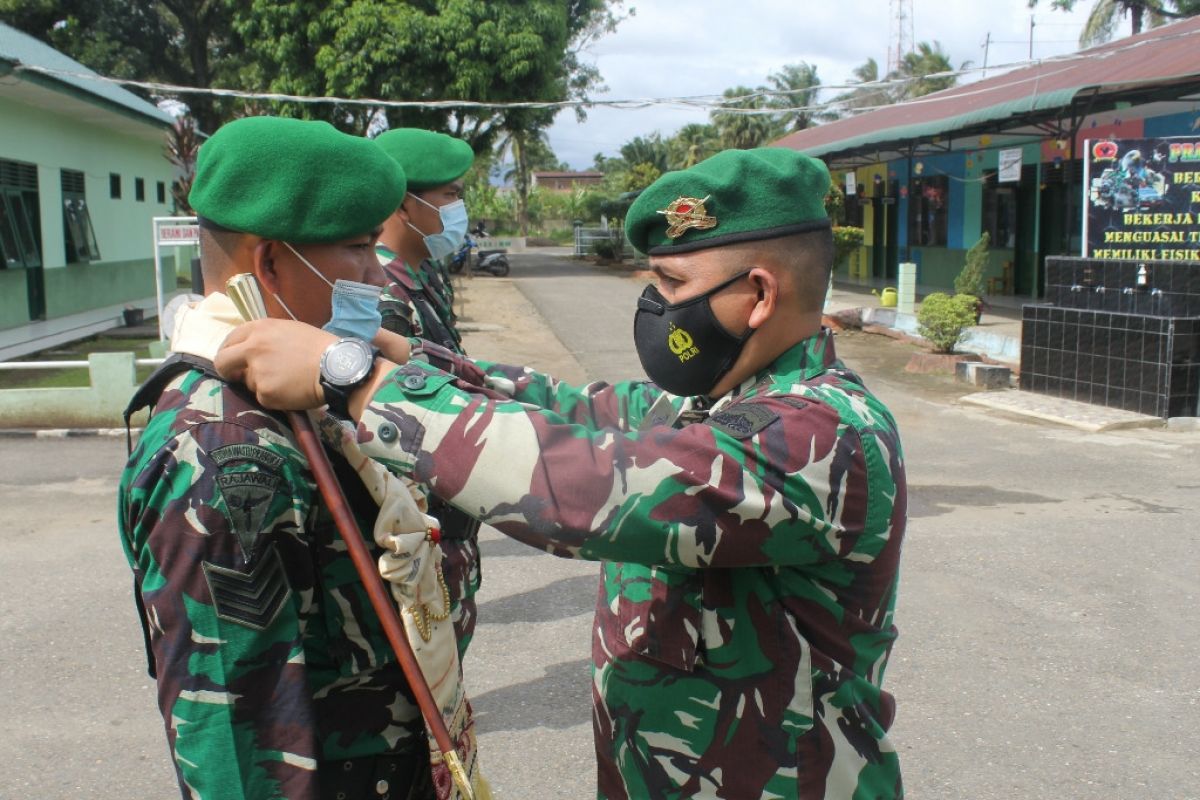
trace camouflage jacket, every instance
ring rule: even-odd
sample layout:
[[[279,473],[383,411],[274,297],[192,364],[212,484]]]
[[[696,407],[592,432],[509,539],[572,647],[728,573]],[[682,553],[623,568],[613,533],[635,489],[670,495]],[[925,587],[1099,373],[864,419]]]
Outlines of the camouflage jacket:
[[[318,763],[402,751],[424,740],[423,726],[410,691],[364,589],[287,424],[259,408],[243,390],[191,369],[167,384],[122,476],[119,489],[119,523],[122,543],[144,606],[158,682],[158,699],[183,796],[208,800],[264,799],[315,800],[318,796]],[[377,507],[344,460],[330,455],[371,550],[378,552],[370,534]]]
[[[525,369],[473,363],[427,346],[424,358],[397,369],[372,398],[358,428],[364,451],[516,539],[558,555],[604,561],[593,639],[594,715],[600,798],[897,798],[903,795],[897,754],[888,737],[895,703],[881,685],[896,630],[892,625],[906,508],[905,465],[894,420],[884,406],[835,358],[831,333],[823,332],[786,352],[767,370],[702,411],[700,401],[670,397],[646,382],[572,387]]]
[[[450,280],[443,280],[436,266],[427,260],[414,270],[404,260],[381,245],[377,245],[376,254],[388,278],[380,303],[384,328],[406,336],[415,336],[432,341],[455,352],[462,353],[461,335],[456,326],[457,318],[453,310],[453,296]]]
[[[460,334],[455,326],[456,318],[453,314],[453,295],[445,293],[450,285],[448,274],[443,284],[436,273],[438,268],[428,259],[415,271],[386,247],[377,244],[376,254],[390,280],[379,300],[384,328],[403,335],[431,340],[458,354],[463,354]],[[430,512],[442,525],[443,570],[455,605],[454,622],[460,658],[464,658],[472,638],[477,618],[475,596],[481,585],[481,567],[478,543],[478,521],[430,497]]]

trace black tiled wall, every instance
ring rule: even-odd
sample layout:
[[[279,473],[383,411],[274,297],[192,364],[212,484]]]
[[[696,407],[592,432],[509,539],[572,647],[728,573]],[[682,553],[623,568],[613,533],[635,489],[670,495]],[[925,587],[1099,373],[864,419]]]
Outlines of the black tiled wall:
[[[1029,304],[1023,310],[1020,388],[1046,394],[1158,416],[1197,416],[1200,393],[1200,320]]]
[[[1166,317],[1200,317],[1200,264],[1193,262],[1165,261],[1105,261],[1083,258],[1053,257],[1046,260],[1046,301],[1060,307]],[[1145,266],[1147,282],[1144,287],[1137,286],[1137,274],[1140,266]]]

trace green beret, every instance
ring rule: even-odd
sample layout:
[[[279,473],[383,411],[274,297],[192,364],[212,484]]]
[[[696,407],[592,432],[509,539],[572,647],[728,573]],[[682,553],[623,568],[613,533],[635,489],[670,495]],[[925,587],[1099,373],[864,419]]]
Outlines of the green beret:
[[[725,150],[688,169],[665,173],[638,196],[627,213],[625,228],[629,241],[640,253],[651,255],[682,253],[747,241],[781,237],[831,226],[823,201],[832,183],[825,163],[792,149],[771,147],[746,150]]]
[[[453,182],[463,176],[473,164],[474,152],[467,142],[449,135],[416,128],[401,128],[384,132],[375,139],[379,146],[400,164],[406,173],[409,191],[418,192]]]
[[[327,243],[355,237],[373,230],[400,206],[407,186],[402,168],[370,140],[342,133],[326,122],[262,116],[238,119],[223,126],[200,148],[189,203],[199,217],[222,228],[293,243]]]

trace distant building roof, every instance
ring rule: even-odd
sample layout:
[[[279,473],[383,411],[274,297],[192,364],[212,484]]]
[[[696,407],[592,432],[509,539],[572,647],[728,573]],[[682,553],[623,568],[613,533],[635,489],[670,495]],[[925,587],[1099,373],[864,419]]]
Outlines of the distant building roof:
[[[1200,16],[1056,59],[1051,59],[999,75],[791,134],[773,143],[836,161],[902,148],[915,141],[931,142],[936,137],[946,146],[952,138],[1001,131],[1014,134],[1052,136],[1043,123],[1066,117],[1081,118],[1126,104],[1176,100],[1200,94]]]
[[[173,118],[152,104],[115,84],[86,77],[97,73],[35,38],[0,22],[0,61],[6,61],[16,66],[24,66],[33,68],[19,73],[22,78],[45,85],[59,84],[58,88],[76,94],[81,92],[104,104],[114,105],[127,112],[132,112],[156,123],[167,126],[173,124]],[[50,70],[55,74],[48,74],[39,70]]]
[[[534,171],[533,175],[540,178],[603,178],[605,173],[596,171]]]

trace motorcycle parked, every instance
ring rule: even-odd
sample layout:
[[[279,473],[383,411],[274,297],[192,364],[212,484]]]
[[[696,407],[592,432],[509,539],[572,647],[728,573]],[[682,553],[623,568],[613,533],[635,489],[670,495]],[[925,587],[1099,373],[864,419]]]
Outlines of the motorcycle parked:
[[[459,274],[470,263],[472,273],[486,273],[499,277],[509,275],[510,267],[507,257],[507,250],[501,249],[479,250],[473,263],[471,263],[471,251],[477,248],[477,244],[468,234],[459,250],[451,259],[447,269],[453,274]],[[482,231],[477,228],[476,234],[482,235]]]

